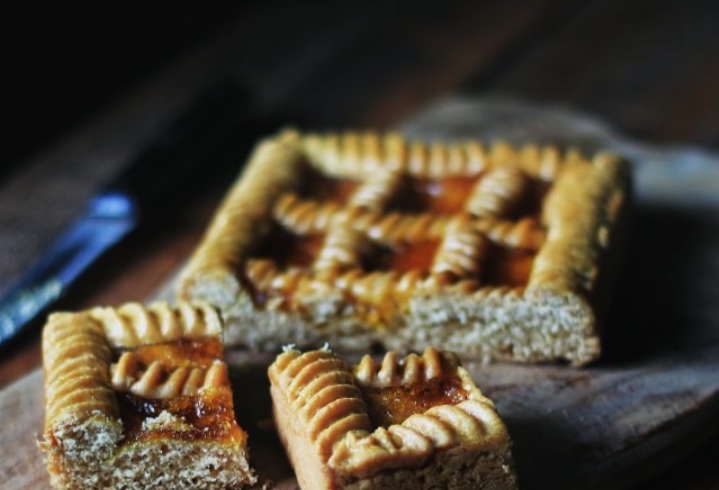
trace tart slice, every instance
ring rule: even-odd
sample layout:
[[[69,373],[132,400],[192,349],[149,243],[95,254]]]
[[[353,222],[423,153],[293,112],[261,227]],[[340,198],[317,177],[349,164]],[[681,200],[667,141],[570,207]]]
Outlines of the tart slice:
[[[483,488],[512,489],[517,487],[511,454],[511,440],[491,401],[482,394],[454,355],[427,348],[421,357],[411,354],[399,361],[394,352],[389,352],[379,366],[368,355],[352,369],[327,349],[304,352],[288,348],[269,368],[275,423],[301,487],[307,490],[348,488],[419,489],[441,488],[456,489]]]
[[[117,308],[98,308],[78,313],[59,313],[51,315],[43,333],[46,415],[44,441],[40,444],[47,456],[47,465],[53,487],[60,489],[125,489],[209,489],[234,488],[256,481],[248,463],[247,436],[235,420],[227,366],[222,360],[221,321],[216,311],[205,304],[180,304],[174,308],[162,302],[147,307],[133,303]]]

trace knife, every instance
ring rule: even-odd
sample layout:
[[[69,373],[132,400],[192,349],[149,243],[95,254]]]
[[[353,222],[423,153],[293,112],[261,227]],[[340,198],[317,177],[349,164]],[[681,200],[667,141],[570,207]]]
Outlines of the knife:
[[[72,284],[96,259],[143,223],[157,218],[171,207],[171,194],[178,191],[178,187],[187,182],[197,168],[212,166],[213,172],[231,158],[233,162],[241,162],[249,143],[248,132],[257,131],[257,124],[250,126],[251,112],[246,94],[236,84],[210,87],[195,97],[160,137],[152,142],[121,175],[92,198],[81,216],[65,230],[43,254],[39,260],[14,283],[0,299],[0,346],[5,345],[65,293]]]

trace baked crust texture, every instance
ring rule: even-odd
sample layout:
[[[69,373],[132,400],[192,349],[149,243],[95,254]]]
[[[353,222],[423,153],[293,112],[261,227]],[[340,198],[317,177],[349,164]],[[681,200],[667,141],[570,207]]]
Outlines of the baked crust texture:
[[[259,143],[240,179],[231,188],[178,282],[177,295],[186,300],[203,300],[220,307],[227,326],[226,342],[258,349],[276,349],[287,342],[310,347],[327,341],[338,349],[363,352],[376,343],[399,352],[418,351],[435,344],[469,359],[529,362],[564,360],[579,366],[600,356],[600,333],[597,318],[605,309],[615,256],[621,247],[630,183],[629,163],[606,151],[588,158],[577,151],[530,145],[518,148],[499,142],[488,148],[476,141],[429,144],[405,141],[400,135],[371,133],[303,134],[289,130]]]
[[[301,487],[307,489],[366,488],[480,488],[511,489],[517,486],[511,454],[511,443],[508,434],[491,401],[482,394],[454,356],[428,347],[422,357],[412,354],[400,360],[394,352],[389,352],[379,366],[368,355],[355,368],[349,368],[328,349],[303,352],[287,349],[269,368],[275,422]]]
[[[167,489],[186,488],[213,489],[236,488],[256,480],[248,464],[247,437],[234,420],[227,366],[217,357],[221,352],[221,321],[215,309],[204,303],[170,305],[161,302],[148,306],[132,303],[116,308],[97,308],[77,313],[56,313],[51,315],[43,331],[43,362],[45,378],[45,430],[40,446],[44,452],[52,486],[58,489]],[[211,414],[206,419],[186,417],[197,406]],[[220,427],[210,430],[206,428],[215,423]],[[195,355],[192,349],[199,349],[203,354]]]

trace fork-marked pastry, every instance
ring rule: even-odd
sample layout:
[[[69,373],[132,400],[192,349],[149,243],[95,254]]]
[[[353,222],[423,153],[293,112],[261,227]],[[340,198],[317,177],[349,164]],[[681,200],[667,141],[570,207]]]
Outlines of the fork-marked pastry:
[[[513,466],[509,436],[491,401],[481,393],[454,355],[427,347],[421,357],[412,353],[401,360],[392,351],[378,364],[367,355],[352,369],[328,349],[303,352],[288,347],[269,368],[275,423],[301,487],[306,490],[379,488],[386,489],[515,489],[517,484]]]
[[[43,331],[46,416],[44,438],[40,445],[45,452],[51,483],[56,489],[214,489],[237,488],[257,480],[248,464],[247,437],[235,420],[227,367],[222,360],[221,321],[216,311],[208,305],[179,303],[175,308],[161,302],[147,307],[131,302],[118,308],[98,308],[78,313],[58,313],[51,315]]]
[[[517,149],[501,142],[487,148],[475,141],[446,144],[409,142],[394,134],[356,133],[317,135],[287,131],[258,144],[241,178],[233,185],[182,275],[177,294],[187,300],[205,300],[219,307],[227,324],[227,342],[262,349],[293,342],[303,347],[328,341],[337,348],[364,352],[373,344],[404,352],[435,345],[466,358],[531,362],[565,360],[578,365],[596,359],[600,353],[599,318],[603,314],[623,233],[629,186],[629,164],[617,156],[604,152],[590,158],[572,150],[562,153],[554,147],[530,145]]]

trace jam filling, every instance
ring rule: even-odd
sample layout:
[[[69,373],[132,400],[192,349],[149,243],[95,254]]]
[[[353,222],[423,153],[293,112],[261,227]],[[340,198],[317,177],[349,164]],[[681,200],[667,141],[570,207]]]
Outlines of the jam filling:
[[[388,427],[394,424],[400,424],[410,416],[416,414],[422,414],[434,406],[447,405],[454,405],[468,399],[468,392],[462,387],[461,380],[456,376],[449,376],[424,382],[406,385],[380,388],[368,387],[361,387],[364,400],[367,404],[370,419],[374,427]]]
[[[276,225],[265,241],[257,248],[256,257],[258,258],[271,260],[280,267],[284,269],[292,267],[301,267],[306,268],[310,266],[316,258],[323,243],[324,239],[324,235],[317,235],[303,236],[295,234],[281,226]]]
[[[519,249],[513,249],[501,246],[495,244],[491,244],[488,250],[487,257],[483,260],[480,280],[483,285],[496,286],[519,287],[526,286],[530,276],[536,252]]]
[[[528,188],[523,200],[512,215],[507,218],[516,219],[527,216],[534,217],[540,217],[543,202],[550,188],[551,184],[547,182],[536,179],[530,179],[529,182]]]
[[[232,394],[229,386],[217,386],[204,390],[198,396],[183,396],[167,399],[150,399],[127,392],[121,392],[116,394],[124,431],[123,444],[164,439],[191,441],[203,440],[212,441],[243,441],[244,434],[235,421]],[[182,367],[208,367],[216,360],[221,359],[223,346],[219,338],[208,337],[197,339],[184,339],[156,344],[142,345],[133,349],[123,349],[115,353],[116,361],[123,352],[131,351],[138,357],[138,361],[146,366],[158,361],[169,371]]]
[[[355,191],[358,186],[358,182],[353,180],[345,179],[333,178],[320,172],[310,165],[306,165],[305,168],[301,186],[298,194],[303,198],[326,202],[327,201],[333,201],[343,203],[347,201],[351,194]]]
[[[243,435],[235,421],[230,388],[219,388],[215,390],[209,390],[198,396],[185,396],[169,399],[150,399],[137,396],[130,393],[118,393],[117,398],[124,429],[123,444],[168,439],[179,441],[242,441]],[[169,423],[156,419],[164,412],[178,419]]]
[[[463,213],[468,198],[482,175],[468,177],[457,176],[441,179],[427,179],[404,176],[399,189],[387,207],[387,212],[417,213],[424,212],[445,216]],[[368,273],[391,271],[402,273],[417,270],[428,276],[441,240],[429,239],[416,243],[374,244],[357,265]],[[325,238],[323,234],[304,236],[296,234],[276,223],[268,236],[256,249],[254,258],[271,260],[281,270],[297,268],[309,270],[317,258]],[[536,251],[517,250],[491,242],[481,260],[479,276],[474,278],[483,286],[523,287],[528,284]],[[349,314],[355,315],[367,323],[380,326],[388,322],[405,308],[407,297],[401,293],[394,294],[378,303],[376,298],[354,297],[349,289],[346,293]],[[345,202],[358,186],[357,181],[327,177],[310,165],[306,165],[300,196],[304,198]],[[537,179],[530,179],[520,202],[505,219],[514,220],[527,216],[539,217],[542,204],[551,184]],[[245,277],[245,283],[256,306],[263,309],[270,301],[274,307],[294,312],[303,306],[296,303],[293,290],[260,290]],[[438,279],[449,285],[458,279],[448,272]]]
[[[465,203],[477,181],[477,177],[453,177],[442,179],[425,179],[410,177],[405,177],[400,190],[390,204],[388,209],[409,213],[419,213],[426,212],[447,215],[456,214],[464,211]]]
[[[181,367],[208,366],[215,360],[221,358],[223,351],[222,343],[216,338],[204,338],[202,339],[181,339],[171,342],[155,344],[142,345],[132,349],[123,349],[118,352],[118,357],[124,352],[130,350],[138,357],[139,362],[148,365],[155,361],[159,361],[166,367],[170,369]]]
[[[429,271],[433,262],[439,244],[439,240],[427,240],[422,242],[410,243],[402,243],[390,245],[384,245],[376,247],[372,256],[368,257],[362,265],[364,270],[369,272],[378,270],[385,271],[393,271],[406,272],[414,270]]]

